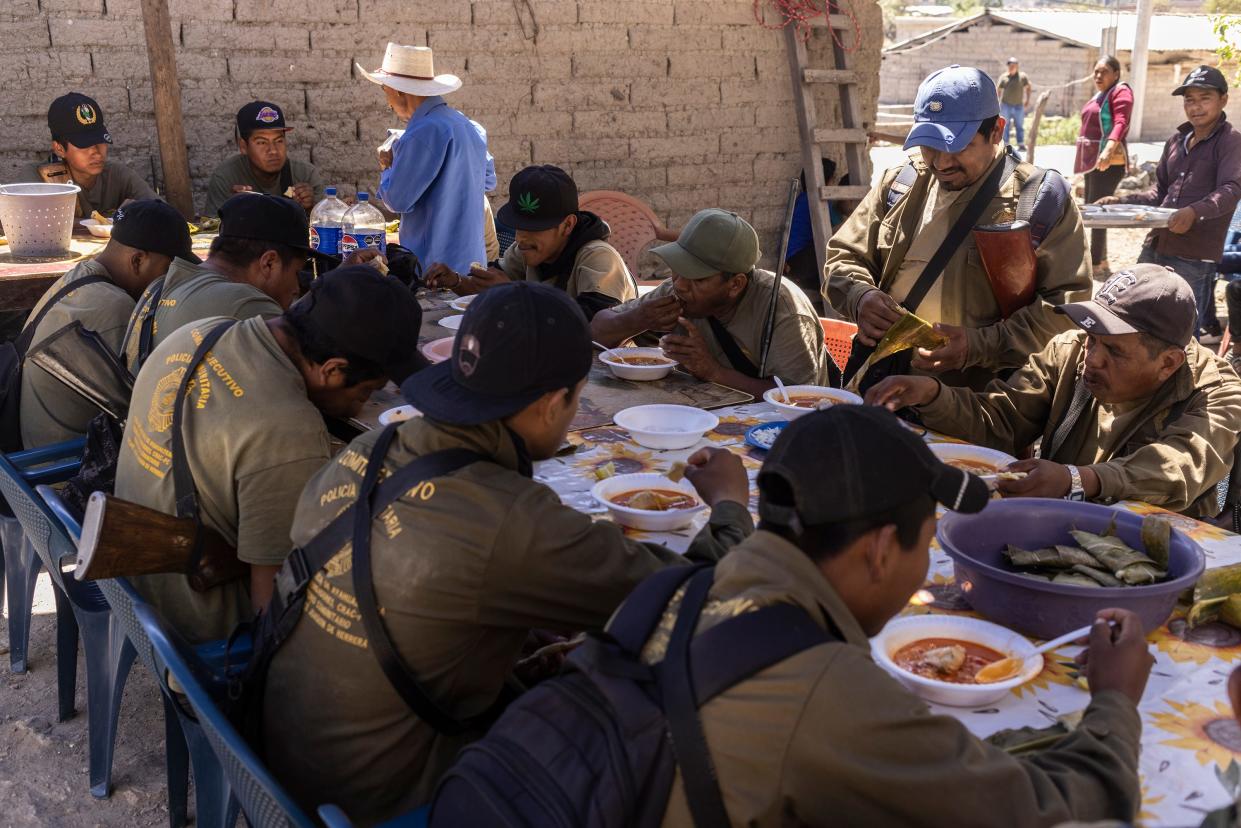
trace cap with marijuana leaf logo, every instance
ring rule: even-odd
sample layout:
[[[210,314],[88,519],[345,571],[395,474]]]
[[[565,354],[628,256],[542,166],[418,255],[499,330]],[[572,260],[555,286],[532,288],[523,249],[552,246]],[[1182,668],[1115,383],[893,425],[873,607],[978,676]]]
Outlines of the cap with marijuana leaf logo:
[[[567,217],[578,211],[578,190],[571,177],[563,169],[550,165],[525,167],[512,178],[510,185],[508,202],[497,211],[497,220],[517,230],[538,231],[555,227]]]
[[[532,214],[537,213],[540,202],[538,198],[534,197],[531,193],[527,192],[522,194],[518,201],[518,209],[524,212]]]

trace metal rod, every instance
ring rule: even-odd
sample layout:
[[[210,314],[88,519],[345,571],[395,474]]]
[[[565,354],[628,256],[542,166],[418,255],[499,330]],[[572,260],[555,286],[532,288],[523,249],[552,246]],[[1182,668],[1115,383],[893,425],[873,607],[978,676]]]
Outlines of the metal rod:
[[[774,330],[775,320],[778,305],[783,272],[786,265],[790,232],[797,197],[800,190],[800,179],[792,178],[790,184],[785,216],[782,228],[780,249],[761,346],[759,376],[765,378],[769,353]]]

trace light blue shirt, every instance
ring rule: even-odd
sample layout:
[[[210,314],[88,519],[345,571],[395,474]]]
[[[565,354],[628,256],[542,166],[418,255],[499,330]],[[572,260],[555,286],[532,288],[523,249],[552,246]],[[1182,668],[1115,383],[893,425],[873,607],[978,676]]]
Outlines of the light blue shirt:
[[[415,253],[424,269],[441,262],[460,273],[468,272],[472,262],[486,262],[483,232],[483,205],[487,150],[485,141],[466,116],[446,105],[442,97],[436,96],[423,101],[410,119],[405,132],[394,144],[392,165],[382,173],[377,194],[389,209],[400,214],[400,244]]]

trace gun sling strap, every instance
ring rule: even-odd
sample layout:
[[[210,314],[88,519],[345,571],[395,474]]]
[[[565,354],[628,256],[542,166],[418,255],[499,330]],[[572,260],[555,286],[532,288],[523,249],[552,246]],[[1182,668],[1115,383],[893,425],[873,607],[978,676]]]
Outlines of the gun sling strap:
[[[226,320],[206,333],[192,356],[178,385],[174,396],[171,429],[171,468],[173,476],[176,517],[193,519],[196,527],[194,545],[191,551],[187,572],[192,572],[198,568],[202,553],[202,526],[197,493],[186,455],[183,432],[184,420],[183,413],[190,383],[207,354],[225,332],[236,324],[238,320]]]
[[[44,305],[40,310],[26,325],[14,345],[16,351],[19,357],[24,359],[39,325],[50,311],[63,299],[69,294],[80,288],[91,284],[110,281],[107,277],[96,275],[91,275],[73,281],[62,286]]]
[[[500,705],[467,720],[460,720],[443,710],[429,695],[397,651],[383,623],[374,587],[371,553],[372,516],[381,513],[393,503],[424,481],[449,474],[475,462],[488,460],[484,455],[465,449],[447,449],[422,456],[377,482],[390,446],[396,434],[397,424],[392,424],[381,432],[369,455],[365,474],[355,503],[339,515],[305,545],[294,549],[277,575],[272,604],[268,610],[274,620],[282,618],[286,609],[300,602],[310,581],[348,542],[352,541],[352,584],[369,646],[392,687],[418,717],[442,734],[453,735],[490,723],[498,714]],[[297,610],[286,627],[277,621],[277,645],[289,634],[301,613]]]

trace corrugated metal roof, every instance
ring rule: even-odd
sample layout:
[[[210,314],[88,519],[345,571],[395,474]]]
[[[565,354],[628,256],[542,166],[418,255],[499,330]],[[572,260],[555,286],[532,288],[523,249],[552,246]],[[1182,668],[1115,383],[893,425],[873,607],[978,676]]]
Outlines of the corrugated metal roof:
[[[964,28],[987,16],[1025,28],[1035,30],[1077,45],[1096,46],[1103,28],[1113,24],[1113,14],[1105,12],[1089,12],[1054,10],[993,10],[989,9],[967,18],[951,22],[943,27],[891,46],[888,50],[898,50],[935,38],[953,30]],[[1148,46],[1153,51],[1178,51],[1215,50],[1219,40],[1212,30],[1211,19],[1208,15],[1153,15]],[[1136,14],[1123,12],[1114,19],[1118,29],[1117,48],[1121,51],[1130,51],[1133,47],[1136,25]]]

